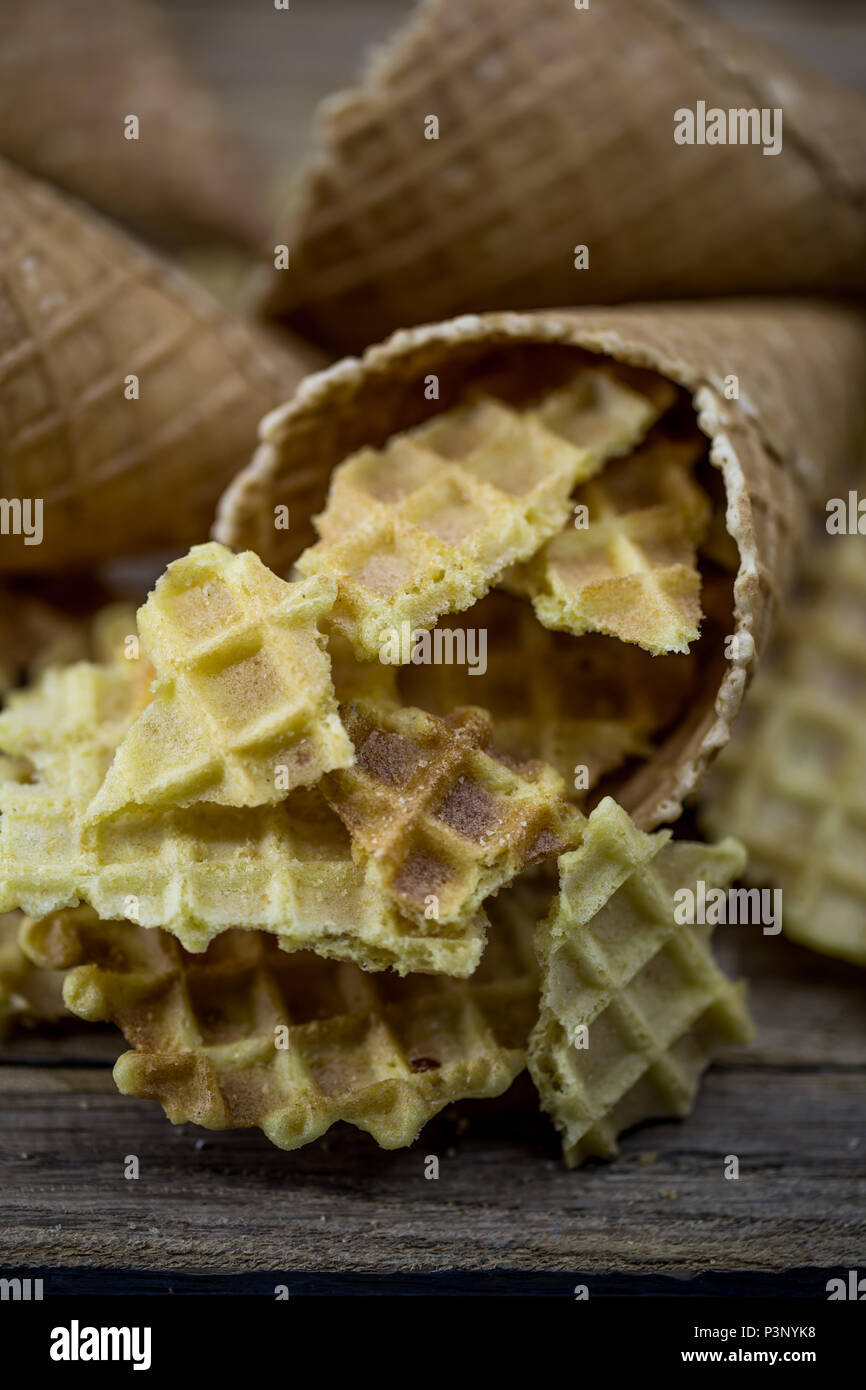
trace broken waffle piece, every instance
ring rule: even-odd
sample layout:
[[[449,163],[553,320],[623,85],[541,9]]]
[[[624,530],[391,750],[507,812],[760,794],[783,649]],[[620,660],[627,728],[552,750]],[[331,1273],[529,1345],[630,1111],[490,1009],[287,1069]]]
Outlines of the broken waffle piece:
[[[64,667],[50,667],[33,687],[13,692],[0,716],[0,751],[9,756],[29,760],[40,775],[44,773],[58,792],[63,788],[76,803],[95,794],[117,747],[147,697],[137,663],[121,661],[105,666],[83,661]]]
[[[192,951],[203,951],[214,936],[234,926],[274,933],[285,950],[314,949],[324,956],[357,961],[365,968],[441,972],[465,978],[476,968],[484,947],[486,919],[480,909],[454,926],[426,922],[426,931],[402,914],[369,867],[355,864],[347,831],[315,789],[299,789],[275,806],[237,808],[205,803],[172,811],[139,807],[93,823],[88,820],[88,806],[137,710],[139,691],[124,662],[108,668],[81,663],[62,671],[49,671],[34,691],[17,693],[0,717],[0,748],[28,759],[34,770],[29,780],[0,782],[0,912],[21,908],[35,918],[84,901],[106,919],[127,918],[147,927],[166,927]]]
[[[552,432],[589,451],[595,463],[594,471],[608,460],[626,455],[639,445],[655,422],[675,403],[677,392],[673,384],[664,378],[616,364],[612,366],[582,368],[562,386],[540,397],[534,408],[538,420]]]
[[[358,700],[342,708],[343,720],[357,751],[353,768],[328,775],[321,785],[327,800],[348,827],[358,863],[371,873],[402,911],[423,929],[463,922],[479,909],[480,903],[525,869],[578,844],[584,823],[584,817],[565,799],[562,778],[543,763],[518,764],[492,749],[490,715],[478,708],[457,709],[444,720],[411,707],[383,708]]]
[[[526,1041],[538,1010],[532,917],[502,920],[475,976],[470,982],[416,974],[402,980],[327,961],[309,952],[285,954],[263,933],[228,932],[200,955],[187,954],[169,934],[119,922],[101,922],[85,908],[26,925],[21,939],[29,955],[44,966],[70,970],[63,989],[68,1008],[81,1018],[114,1022],[134,1049],[119,1057],[113,1076],[121,1093],[157,1100],[174,1123],[192,1122],[216,1130],[256,1126],[278,1147],[289,1150],[313,1141],[340,1119],[366,1131],[385,1149],[411,1144],[425,1122],[454,1100],[501,1095],[525,1065]]]
[[[531,596],[537,616],[544,626],[577,634],[600,632],[643,647],[653,654],[684,652],[699,638],[701,613],[701,577],[697,565],[697,549],[710,522],[710,500],[691,475],[691,468],[706,445],[696,437],[672,440],[658,437],[645,444],[629,457],[609,464],[601,475],[584,484],[574,495],[575,522],[549,541],[518,573],[505,577],[505,583]]]
[[[634,645],[626,645],[610,637],[589,634],[580,639],[542,627],[528,601],[500,590],[493,590],[467,613],[442,619],[441,661],[380,669],[394,672],[401,701],[444,717],[459,705],[480,704],[492,717],[497,749],[520,762],[540,758],[561,774],[570,798],[579,804],[604,775],[616,771],[628,758],[646,758],[654,738],[676,722],[694,691],[698,671],[696,654],[653,656]],[[431,643],[438,641],[440,629],[433,629]]]
[[[16,912],[0,915],[0,1038],[19,1029],[57,1022],[67,1014],[62,997],[62,975],[55,970],[35,965],[24,953],[18,943],[19,930],[24,920],[22,914]]]
[[[138,615],[141,637],[157,674],[153,697],[121,744],[88,814],[95,821],[132,806],[184,807],[201,800],[232,806],[256,806],[281,800],[294,787],[315,784],[324,772],[351,763],[353,750],[339,719],[324,637],[316,622],[331,610],[337,584],[320,576],[301,584],[288,584],[270,572],[251,551],[237,556],[214,542],[197,547],[169,566]]]
[[[347,636],[360,658],[377,659],[390,634],[407,622],[412,630],[430,628],[442,613],[462,611],[481,598],[505,566],[527,558],[561,528],[570,510],[568,498],[574,484],[600,467],[596,454],[544,425],[534,412],[521,413],[502,402],[487,398],[448,411],[406,433],[394,436],[382,450],[364,449],[341,464],[333,474],[327,507],[316,523],[322,539],[301,555],[296,566],[302,575],[324,574],[338,580],[339,594],[330,623]]]
[[[783,892],[783,932],[801,946],[866,967],[866,570],[862,535],[831,536],[808,556],[796,588],[784,606],[773,641],[752,685],[731,742],[720,755],[700,793],[700,824],[707,834],[736,834],[750,853],[746,881],[756,886],[776,885]]]
[[[676,924],[674,895],[703,881],[707,887],[726,888],[743,869],[746,851],[732,839],[713,846],[671,841],[669,832],[642,833],[615,802],[607,797],[590,816],[580,848],[560,858],[560,893],[536,938],[542,974],[542,1008],[530,1042],[529,1066],[544,1107],[562,1134],[565,1162],[574,1167],[589,1156],[610,1157],[618,1152],[617,1135],[640,1120],[667,1115],[686,1115],[692,1108],[701,1073],[723,1045],[748,1042],[754,1030],[745,1005],[745,986],[731,981],[715,965],[708,943],[713,927]]]

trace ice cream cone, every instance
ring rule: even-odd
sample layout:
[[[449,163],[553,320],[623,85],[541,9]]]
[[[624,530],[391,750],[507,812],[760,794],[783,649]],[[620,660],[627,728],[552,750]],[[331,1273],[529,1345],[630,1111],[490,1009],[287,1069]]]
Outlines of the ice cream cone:
[[[290,266],[270,274],[265,309],[335,350],[355,351],[399,328],[464,312],[760,292],[863,290],[866,285],[866,106],[862,97],[796,65],[788,57],[682,0],[611,0],[579,9],[563,0],[426,0],[356,88],[332,99],[322,112],[319,147],[301,178],[274,240],[290,248]],[[713,111],[735,114],[737,126],[725,126],[726,144],[704,143]],[[693,144],[675,142],[676,114],[687,109],[694,115]]]
[[[177,46],[173,23],[165,12],[143,0],[75,0],[28,0],[28,4],[4,6],[0,21],[0,153],[163,244],[216,239],[260,246],[267,226],[266,197],[251,158],[221,108]],[[129,117],[138,119],[137,138],[130,135]]]
[[[860,314],[816,302],[726,301],[715,303],[475,316],[399,333],[358,360],[345,361],[305,382],[294,401],[262,422],[262,443],[254,459],[222,498],[215,535],[229,546],[255,548],[274,569],[286,573],[314,533],[307,522],[325,503],[330,472],[344,457],[366,445],[374,447],[492,381],[506,397],[548,372],[551,382],[590,352],[661,373],[690,396],[726,496],[726,528],[740,555],[736,574],[711,564],[704,574],[704,627],[697,649],[701,675],[691,704],[660,747],[610,790],[644,829],[675,817],[715,753],[727,742],[759,649],[764,643],[803,528],[806,500],[821,495],[824,477],[841,467],[862,430],[866,352],[866,322]],[[277,504],[290,507],[291,531],[274,531],[273,518]]]
[[[248,457],[261,413],[289,396],[307,368],[322,363],[317,354],[276,345],[268,333],[230,316],[177,272],[81,206],[5,164],[0,166],[0,496],[11,504],[0,535],[0,570],[42,570],[152,549],[182,548],[206,538],[218,494]]]

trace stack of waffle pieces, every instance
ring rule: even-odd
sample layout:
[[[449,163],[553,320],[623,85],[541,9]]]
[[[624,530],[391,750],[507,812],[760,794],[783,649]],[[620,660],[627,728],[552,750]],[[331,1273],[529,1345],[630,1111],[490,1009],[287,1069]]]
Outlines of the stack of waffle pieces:
[[[570,1162],[615,1152],[618,1132],[648,1115],[687,1112],[701,1071],[720,1047],[749,1035],[741,994],[713,964],[704,927],[675,928],[672,892],[706,878],[725,887],[742,866],[738,847],[672,846],[639,830],[606,791],[665,738],[693,693],[706,574],[719,572],[701,436],[683,429],[674,387],[633,372],[583,366],[555,389],[510,401],[478,393],[424,425],[349,457],[336,471],[316,543],[299,558],[296,579],[281,580],[257,558],[210,542],[171,564],[137,614],[103,613],[69,660],[58,659],[10,694],[0,722],[0,913],[0,1003],[7,1026],[55,1018],[59,1000],[78,1018],[115,1023],[131,1046],[114,1068],[120,1091],[160,1102],[170,1120],[220,1129],[254,1125],[285,1150],[309,1143],[340,1119],[369,1132],[384,1148],[412,1143],[424,1123],[453,1100],[500,1095],[528,1063]],[[577,566],[558,564],[586,510]],[[589,1071],[568,1039],[582,1027],[589,1029]],[[554,573],[562,602],[553,614],[544,601]],[[688,589],[688,623],[676,598]]]

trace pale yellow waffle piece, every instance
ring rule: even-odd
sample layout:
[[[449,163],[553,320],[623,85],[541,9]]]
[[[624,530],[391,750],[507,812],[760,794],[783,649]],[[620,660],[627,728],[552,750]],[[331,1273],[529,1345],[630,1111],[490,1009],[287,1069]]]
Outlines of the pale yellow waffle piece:
[[[279,801],[294,787],[315,784],[326,771],[351,764],[353,752],[338,715],[325,639],[316,624],[333,607],[337,584],[320,575],[302,584],[289,584],[272,574],[251,551],[237,556],[219,544],[195,546],[188,555],[169,566],[138,615],[142,640],[157,673],[153,697],[124,740],[88,813],[94,821],[134,806],[183,807],[204,800],[230,806],[256,806]]]
[[[701,1073],[724,1044],[748,1042],[753,1030],[745,1004],[745,986],[731,981],[716,967],[708,945],[712,927],[676,924],[674,894],[703,881],[707,887],[727,888],[745,864],[745,851],[733,839],[714,846],[671,841],[668,830],[651,835],[638,831],[624,811],[608,797],[591,814],[580,848],[560,858],[560,891],[552,911],[537,932],[537,947],[542,973],[542,1008],[530,1042],[529,1065],[543,1105],[561,1132],[566,1163],[573,1167],[589,1156],[609,1157],[617,1153],[617,1135],[640,1120],[667,1115],[684,1115],[691,1111]]]
[[[578,638],[541,627],[529,602],[501,591],[493,591],[465,614],[444,617],[427,640],[431,664],[411,663],[397,669],[397,685],[402,701],[444,716],[460,705],[477,704],[491,712],[497,748],[520,761],[537,758],[553,766],[564,780],[570,796],[579,803],[601,778],[630,759],[648,756],[653,738],[676,722],[696,688],[698,669],[694,655],[654,656],[609,637],[590,635]]]
[[[235,808],[206,803],[179,810],[135,809],[93,824],[87,821],[87,808],[135,712],[136,690],[125,675],[125,662],[106,669],[81,663],[62,672],[49,672],[34,692],[17,694],[0,719],[0,746],[30,757],[37,770],[32,782],[0,782],[0,912],[21,907],[34,918],[85,901],[105,920],[126,917],[147,927],[165,926],[191,950],[201,952],[218,933],[235,926],[272,932],[287,951],[310,947],[325,956],[359,961],[367,969],[421,970],[467,976],[476,968],[484,947],[486,919],[479,910],[454,927],[430,921],[423,930],[401,914],[372,872],[354,864],[347,831],[315,790],[298,790],[278,806]]]
[[[711,510],[708,495],[691,477],[692,466],[706,445],[695,439],[667,440],[662,437],[647,443],[626,459],[609,464],[601,475],[577,489],[573,501],[587,511],[574,515],[584,526],[570,525],[546,544],[511,581],[531,596],[537,616],[545,626],[578,634],[598,631],[641,646],[653,654],[685,652],[700,635],[701,576],[697,566],[697,549],[709,523]]]
[[[87,661],[48,669],[34,686],[13,692],[0,716],[0,750],[8,756],[28,759],[57,792],[66,784],[65,805],[84,804],[97,791],[118,744],[142,705],[143,695],[136,665],[123,661],[105,667]]]
[[[531,918],[502,921],[472,981],[417,975],[403,979],[366,973],[353,965],[324,961],[310,952],[285,954],[263,933],[228,932],[200,955],[190,955],[168,934],[118,922],[101,922],[81,909],[28,925],[21,939],[39,963],[70,970],[63,993],[70,1011],[86,1019],[115,1022],[134,1049],[119,1058],[113,1075],[121,1093],[158,1100],[173,1123],[193,1122],[214,1130],[257,1126],[279,1147],[292,1150],[314,1140],[340,1119],[369,1132],[383,1148],[412,1144],[423,1124],[449,1103],[467,1097],[493,1097],[506,1090],[525,1063],[526,1040],[538,1010]]]
[[[90,656],[99,664],[108,665],[121,660],[143,660],[138,632],[136,609],[131,603],[119,601],[102,607],[93,617],[90,624]],[[152,668],[148,667],[151,681],[153,679]]]
[[[752,685],[740,720],[701,792],[701,824],[711,834],[736,834],[749,852],[748,881],[757,886],[775,885],[783,890],[783,932],[801,945],[866,966],[866,550],[863,536],[831,536],[811,554],[797,593],[784,605],[775,639]]]
[[[677,393],[674,385],[662,376],[632,372],[623,366],[585,367],[562,387],[546,394],[532,407],[538,419],[550,430],[591,453],[597,465],[628,454],[643,440],[650,428],[675,402]]]
[[[296,566],[302,575],[325,574],[337,578],[340,593],[330,622],[349,637],[359,657],[377,658],[389,633],[407,621],[412,629],[430,627],[442,613],[464,610],[483,595],[503,568],[531,555],[562,526],[569,512],[568,498],[574,484],[597,469],[596,455],[547,428],[534,413],[520,413],[499,401],[484,399],[453,409],[408,432],[392,438],[383,450],[364,449],[341,464],[333,475],[328,506],[316,522],[322,539],[303,553]]]
[[[19,930],[24,920],[22,914],[15,912],[0,915],[0,1038],[17,1029],[55,1022],[67,1015],[62,998],[62,975],[56,971],[35,965],[24,953],[18,943]]]
[[[360,700],[342,708],[343,719],[357,753],[353,768],[328,775],[321,784],[326,797],[350,830],[358,862],[379,881],[403,912],[427,929],[436,923],[459,923],[473,914],[485,899],[530,866],[577,844],[585,820],[565,799],[563,781],[553,769],[541,763],[518,764],[494,751],[490,715],[478,708],[457,709],[444,720],[414,708],[380,707]]]
[[[138,631],[136,609],[131,603],[117,602],[105,606],[94,615],[90,625],[90,646],[93,658],[97,663],[105,665],[119,664],[132,688],[132,698],[136,713],[141,712],[150,701],[156,672],[144,650]]]

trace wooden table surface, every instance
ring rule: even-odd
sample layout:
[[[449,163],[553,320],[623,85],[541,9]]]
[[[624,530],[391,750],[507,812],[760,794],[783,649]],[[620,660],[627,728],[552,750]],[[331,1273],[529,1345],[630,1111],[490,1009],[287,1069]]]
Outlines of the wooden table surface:
[[[533,1271],[640,1276],[863,1265],[864,1259],[866,1045],[863,973],[747,929],[719,928],[716,941],[726,966],[751,978],[751,1001],[760,1029],[757,1042],[709,1071],[693,1114],[687,1120],[648,1124],[625,1136],[620,1160],[566,1172],[526,1076],[501,1100],[457,1105],[430,1124],[412,1149],[385,1154],[365,1135],[341,1125],[314,1146],[288,1155],[277,1150],[257,1131],[218,1133],[169,1124],[157,1105],[117,1095],[109,1068],[121,1045],[115,1033],[91,1028],[52,1042],[41,1037],[6,1044],[0,1051],[0,1185],[3,1205],[0,1263],[13,1268],[26,1266],[161,1271],[478,1271]],[[139,1158],[140,1178],[124,1179],[124,1160],[131,1153]],[[440,1157],[439,1181],[424,1179],[425,1157]],[[739,1156],[740,1179],[723,1178],[725,1157]]]
[[[118,1096],[109,1069],[122,1044],[113,1031],[82,1027],[63,1036],[20,1039],[0,1045],[0,1266],[51,1270],[55,1289],[193,1288],[195,1275],[231,1275],[225,1287],[239,1288],[259,1270],[266,1290],[274,1271],[303,1286],[306,1275],[368,1277],[408,1291],[411,1272],[439,1272],[439,1287],[481,1291],[530,1282],[530,1272],[547,1271],[544,1290],[561,1293],[581,1273],[606,1290],[659,1291],[661,1276],[702,1277],[699,1285],[673,1284],[671,1288],[757,1292],[778,1286],[748,1271],[801,1271],[785,1278],[787,1291],[824,1292],[816,1267],[864,1265],[866,1042],[863,972],[744,929],[720,928],[719,951],[730,968],[749,977],[759,1039],[709,1071],[690,1119],[642,1126],[623,1140],[621,1160],[567,1172],[525,1076],[501,1100],[457,1105],[429,1125],[413,1149],[385,1154],[366,1136],[342,1125],[309,1149],[284,1155],[255,1131],[216,1133],[170,1125],[157,1105]],[[236,0],[173,0],[187,42],[273,168],[290,169],[300,159],[315,102],[354,73],[365,45],[382,37],[409,7],[405,0],[293,0],[276,43],[273,12]],[[863,5],[720,2],[714,7],[730,12],[837,75],[864,87]],[[134,1153],[141,1163],[138,1181],[123,1178],[124,1159]],[[428,1154],[441,1159],[438,1182],[423,1177]],[[725,1157],[739,1157],[740,1179],[724,1180]]]

